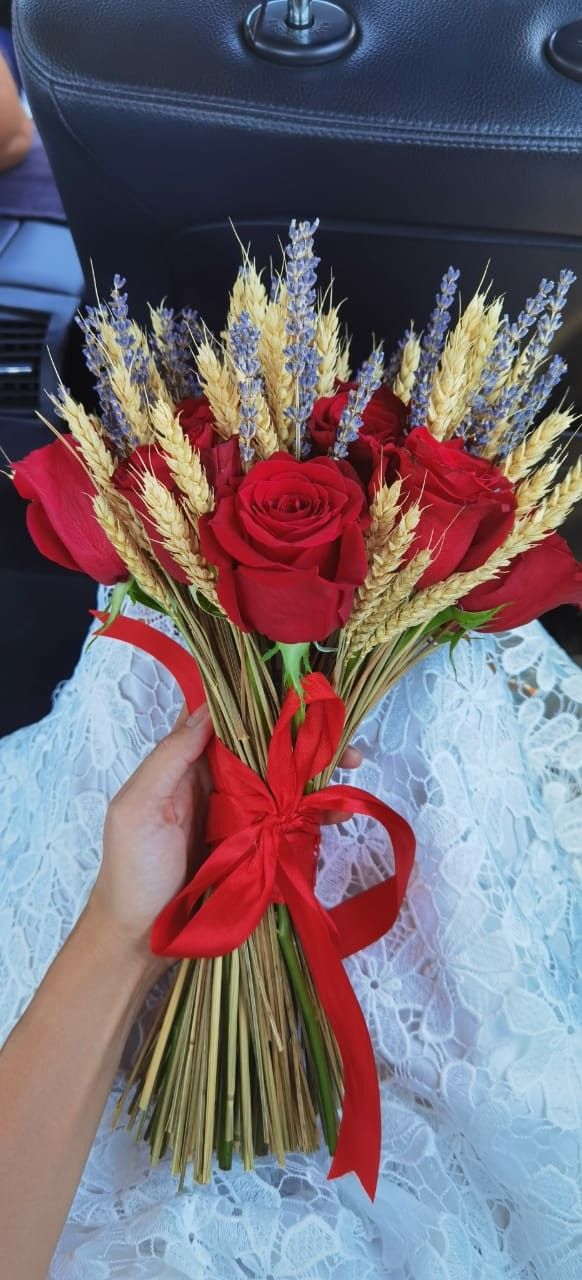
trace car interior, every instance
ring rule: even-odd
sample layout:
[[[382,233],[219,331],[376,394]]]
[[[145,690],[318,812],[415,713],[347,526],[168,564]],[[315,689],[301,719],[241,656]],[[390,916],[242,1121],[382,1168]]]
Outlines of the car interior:
[[[582,21],[572,0],[484,0],[468,6],[464,0],[357,0],[348,15],[340,3],[233,0],[99,0],[16,0],[0,7],[4,53],[36,129],[26,160],[0,175],[0,437],[4,466],[51,438],[38,413],[50,418],[49,395],[60,377],[76,396],[92,403],[74,313],[98,289],[107,294],[116,271],[125,274],[133,313],[144,320],[148,301],[194,306],[211,327],[221,325],[220,305],[239,264],[239,238],[265,263],[292,218],[321,218],[319,249],[324,265],[333,267],[336,298],[350,297],[342,316],[355,336],[354,361],[367,351],[372,332],[391,349],[412,316],[427,318],[439,280],[450,262],[461,269],[461,293],[468,298],[486,272],[514,313],[542,279],[569,267],[579,276],[555,347],[569,362],[567,401],[582,409]],[[0,575],[3,606],[1,733],[46,714],[54,687],[73,670],[94,600],[94,583],[43,561],[28,538],[23,505],[2,474]],[[544,621],[570,653],[580,658],[582,647],[575,609],[563,608]],[[575,552],[582,553],[581,519],[573,517],[564,532]],[[580,437],[573,428],[565,467],[580,453]]]

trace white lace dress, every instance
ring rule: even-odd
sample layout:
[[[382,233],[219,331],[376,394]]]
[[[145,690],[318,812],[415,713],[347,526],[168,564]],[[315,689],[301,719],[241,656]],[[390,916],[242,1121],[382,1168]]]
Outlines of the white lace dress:
[[[369,1022],[383,1086],[383,1169],[375,1204],[369,1203],[354,1177],[326,1182],[328,1156],[290,1157],[285,1171],[264,1157],[252,1174],[216,1172],[211,1185],[178,1193],[166,1163],[151,1171],[147,1147],[111,1124],[112,1094],[50,1272],[50,1280],[179,1280],[566,1280],[580,1280],[582,1273],[581,1157],[582,1057],[575,948],[582,828],[580,707],[582,676],[537,624],[500,638],[480,638],[456,650],[456,676],[446,652],[439,651],[409,675],[361,729],[365,762],[356,781],[405,813],[416,831],[419,852],[404,908],[390,935],[349,962],[350,975]],[[172,678],[147,657],[123,644],[101,639],[83,653],[72,679],[59,690],[51,715],[0,743],[0,1035],[16,1022],[81,910],[99,866],[102,825],[108,801],[150,748],[172,725],[182,700]],[[387,854],[373,822],[358,818],[326,833],[318,889],[329,903],[378,878]]]

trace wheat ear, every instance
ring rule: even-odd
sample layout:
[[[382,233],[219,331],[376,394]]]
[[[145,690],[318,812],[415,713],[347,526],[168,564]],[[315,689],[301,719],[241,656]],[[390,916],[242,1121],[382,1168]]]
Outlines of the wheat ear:
[[[104,493],[98,493],[93,500],[93,508],[97,519],[105,534],[127,568],[130,575],[135,578],[142,590],[169,611],[171,604],[170,598],[161,576],[149,561],[142,548],[129,532],[124,522],[119,516],[115,506]]]
[[[130,425],[136,443],[150,443],[152,436],[147,405],[144,406],[141,390],[132,382],[130,370],[126,367],[124,353],[121,347],[115,330],[110,321],[103,319],[100,328],[100,339],[106,360],[108,380],[124,415]],[[149,348],[144,334],[135,322],[131,322],[131,329],[141,350],[149,356]]]
[[[287,368],[286,348],[289,344],[286,329],[286,287],[281,285],[278,300],[268,304],[260,341],[260,356],[267,401],[280,446],[287,448],[290,438],[290,423],[286,411],[292,406],[294,390],[293,379]]]
[[[217,429],[223,437],[228,438],[239,430],[239,400],[238,391],[230,369],[219,359],[210,342],[204,341],[197,350],[196,361],[200,381],[213,413]]]
[[[115,462],[104,441],[97,417],[88,415],[82,405],[78,404],[63,388],[60,397],[50,397],[58,413],[68,425],[71,434],[79,446],[83,458],[97,486],[107,490],[115,469]]]
[[[408,564],[401,567],[392,574],[387,583],[384,591],[372,601],[367,611],[356,617],[354,625],[348,635],[354,649],[366,648],[377,630],[394,610],[409,598],[432,560],[431,551],[427,548],[414,555]]]
[[[326,312],[320,312],[317,323],[316,338],[316,345],[319,357],[318,378],[316,391],[317,397],[331,397],[334,393],[337,376],[337,369],[339,354],[339,313],[337,308],[332,306]]]
[[[341,346],[337,366],[337,381],[346,382],[350,381],[351,377],[350,355],[351,339],[347,337]]]
[[[484,369],[495,342],[501,320],[503,305],[503,298],[497,298],[485,309],[479,329],[474,339],[469,356],[467,379],[467,399],[479,389]]]
[[[370,509],[371,522],[366,534],[366,540],[369,562],[386,547],[395,522],[398,511],[401,486],[401,481],[398,479],[390,485],[379,486],[375,494]]]
[[[501,469],[509,481],[516,483],[538,465],[561,435],[572,427],[576,417],[572,410],[556,410],[548,415],[523,441],[512,450],[501,464]]]
[[[488,437],[486,445],[480,452],[480,456],[489,461],[495,461],[501,449],[506,435],[511,430],[511,422],[507,419],[501,419],[492,430]]]
[[[253,324],[261,330],[264,324],[268,303],[268,296],[260,274],[257,270],[255,263],[247,258],[237,277],[230,296],[226,330],[223,336],[226,340],[231,328],[240,318],[244,311],[248,314]]]
[[[148,511],[166,549],[187,576],[189,583],[203,592],[206,597],[214,603],[217,602],[214,580],[214,571],[201,554],[197,535],[173,496],[159,480],[148,471],[144,471],[141,477],[142,494]]]
[[[413,332],[407,340],[402,350],[399,368],[394,380],[392,389],[394,393],[404,404],[408,405],[413,391],[421,353],[421,345],[420,340]]]
[[[355,596],[353,609],[345,631],[348,636],[360,628],[370,614],[374,612],[382,600],[392,576],[398,567],[413,541],[421,513],[419,504],[413,504],[401,517],[398,523],[388,535],[384,545],[373,553],[365,581],[358,589]]]
[[[467,383],[470,352],[474,339],[472,331],[477,319],[475,313],[479,300],[478,296],[472,302],[465,316],[463,316],[447,339],[439,366],[435,374],[430,394],[427,415],[427,426],[436,439],[445,440],[452,436],[463,416],[467,400]]]
[[[411,600],[398,608],[380,625],[364,647],[364,653],[378,645],[394,642],[401,633],[410,627],[426,624],[445,608],[454,605],[476,587],[495,578],[514,558],[542,540],[562,523],[582,495],[582,459],[579,459],[562,481],[532,514],[518,518],[504,543],[494,551],[486,562],[475,570],[455,573],[444,581],[419,591]]]
[[[541,503],[551,486],[560,467],[562,459],[559,455],[542,465],[519,483],[516,488],[517,513],[521,515],[530,511]]]
[[[562,480],[550,492],[530,518],[531,523],[542,530],[541,536],[550,531],[554,530],[562,524],[576,504],[582,497],[582,456],[577,461],[568,471]]]
[[[170,470],[183,496],[184,505],[195,522],[202,515],[209,513],[214,508],[214,496],[201,460],[199,451],[192,447],[171,407],[164,400],[157,400],[152,408],[152,422],[155,435],[164,452]]]

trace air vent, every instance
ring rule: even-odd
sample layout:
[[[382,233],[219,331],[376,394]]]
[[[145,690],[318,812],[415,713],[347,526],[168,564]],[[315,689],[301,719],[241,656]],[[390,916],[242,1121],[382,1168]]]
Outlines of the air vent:
[[[49,317],[47,313],[36,311],[13,311],[0,308],[0,413],[30,412],[38,407],[41,378],[41,365],[45,349]]]

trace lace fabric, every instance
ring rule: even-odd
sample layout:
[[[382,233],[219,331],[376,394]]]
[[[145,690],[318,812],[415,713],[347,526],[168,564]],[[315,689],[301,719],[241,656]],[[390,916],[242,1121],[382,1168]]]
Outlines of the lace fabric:
[[[189,1186],[180,1194],[165,1162],[151,1170],[146,1147],[110,1120],[123,1075],[112,1093],[50,1271],[50,1280],[104,1280],[109,1277],[204,1280],[524,1280],[576,1280],[582,1273],[581,1151],[582,1061],[576,947],[582,846],[582,674],[536,623],[506,636],[476,638],[456,651],[454,667],[441,649],[408,674],[362,727],[357,741],[366,756],[356,781],[406,814],[418,837],[417,861],[403,911],[390,935],[348,962],[350,976],[370,1027],[382,1083],[383,1125],[382,1173],[376,1203],[370,1204],[354,1177],[327,1182],[328,1152],[311,1157],[290,1156],[283,1170],[269,1156],[258,1160],[254,1174],[217,1172],[208,1187]],[[86,902],[98,868],[107,801],[175,720],[182,699],[170,675],[145,655],[119,642],[100,640],[84,650],[72,679],[58,690],[50,716],[0,743],[0,850],[0,1033],[4,1038],[19,1017]],[[379,879],[390,853],[373,821],[357,817],[325,832],[318,885],[322,900],[331,904]],[[154,991],[134,1031],[134,1045],[157,997]]]

